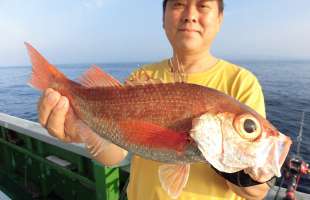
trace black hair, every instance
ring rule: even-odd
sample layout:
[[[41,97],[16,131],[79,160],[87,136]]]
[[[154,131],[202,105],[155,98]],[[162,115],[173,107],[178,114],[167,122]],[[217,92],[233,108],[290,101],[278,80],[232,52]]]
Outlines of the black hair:
[[[215,0],[218,2],[219,12],[221,15],[224,11],[224,0]],[[164,0],[163,3],[163,13],[165,13],[166,7],[168,0]]]

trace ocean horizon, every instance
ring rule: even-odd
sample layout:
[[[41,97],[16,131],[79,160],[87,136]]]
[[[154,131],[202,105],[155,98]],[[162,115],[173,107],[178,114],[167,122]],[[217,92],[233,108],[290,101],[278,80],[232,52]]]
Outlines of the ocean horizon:
[[[240,65],[254,73],[257,77],[262,86],[266,104],[267,117],[281,132],[290,136],[294,142],[290,154],[292,155],[296,153],[296,140],[300,127],[301,112],[305,112],[305,117],[303,131],[303,139],[301,145],[301,155],[309,164],[310,160],[310,92],[309,88],[310,84],[310,61],[302,60],[246,60],[235,60],[230,62]],[[37,121],[37,117],[36,106],[40,93],[26,84],[31,72],[31,65],[27,66],[0,66],[0,112],[33,121]],[[147,62],[122,62],[118,63],[94,63],[122,82],[126,79],[132,71]],[[63,64],[59,65],[55,64],[62,71],[71,79],[75,79],[93,64],[83,64]],[[304,177],[299,190],[309,193],[310,179]]]

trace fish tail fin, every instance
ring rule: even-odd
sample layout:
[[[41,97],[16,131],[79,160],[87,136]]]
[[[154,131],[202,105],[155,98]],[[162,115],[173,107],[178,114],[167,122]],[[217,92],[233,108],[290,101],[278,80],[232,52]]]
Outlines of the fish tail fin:
[[[64,82],[68,80],[66,76],[55,67],[48,62],[37,50],[28,43],[25,42],[26,47],[32,63],[32,73],[30,78],[28,82],[29,85],[37,89],[42,91],[50,87],[57,89],[57,84]]]

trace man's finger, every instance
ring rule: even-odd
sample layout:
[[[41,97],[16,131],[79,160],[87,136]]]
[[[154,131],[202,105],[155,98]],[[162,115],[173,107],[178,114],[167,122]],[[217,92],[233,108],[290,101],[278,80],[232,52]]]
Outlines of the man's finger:
[[[47,121],[52,110],[55,106],[59,100],[60,96],[60,94],[52,89],[48,88],[41,97],[38,103],[38,119],[40,124],[44,127],[46,127]]]
[[[72,109],[70,107],[67,113],[64,127],[65,134],[67,139],[68,137],[70,142],[74,142],[78,143],[82,142],[80,136],[79,137],[79,132],[81,125],[83,122],[76,118],[76,117]]]
[[[54,136],[63,141],[67,141],[68,139],[65,134],[64,127],[65,120],[67,111],[68,111],[69,107],[69,103],[67,98],[62,96],[59,100],[57,104],[53,109],[48,119],[47,125],[46,127],[50,134],[54,135]]]

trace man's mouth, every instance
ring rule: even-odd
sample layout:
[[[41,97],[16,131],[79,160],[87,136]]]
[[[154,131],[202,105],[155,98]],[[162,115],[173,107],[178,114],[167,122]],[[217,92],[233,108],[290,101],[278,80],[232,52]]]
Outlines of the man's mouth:
[[[181,28],[180,30],[179,28],[179,31],[184,32],[200,32],[198,30],[194,29],[185,28]]]

